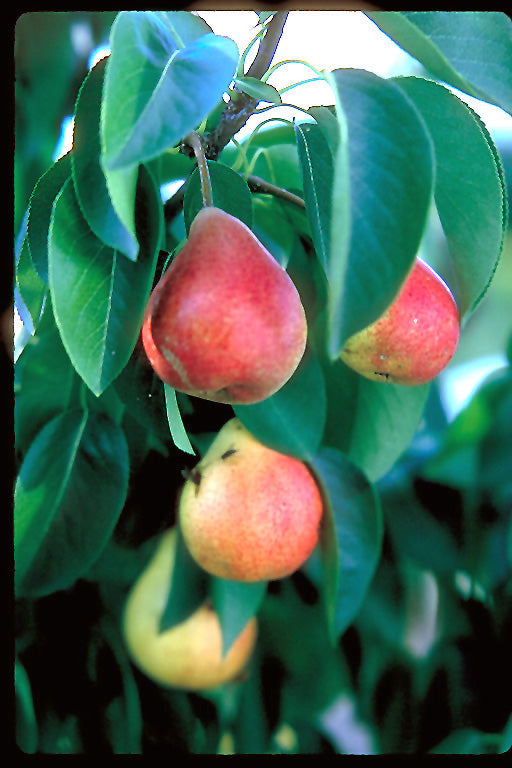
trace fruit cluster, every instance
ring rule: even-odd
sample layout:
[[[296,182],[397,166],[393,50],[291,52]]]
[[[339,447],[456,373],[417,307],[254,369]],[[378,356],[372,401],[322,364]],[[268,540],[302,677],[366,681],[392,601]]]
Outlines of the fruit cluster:
[[[145,352],[156,374],[173,388],[204,399],[231,404],[248,404],[267,399],[290,379],[304,354],[307,337],[306,317],[297,289],[287,273],[242,222],[214,206],[206,206],[194,218],[187,241],[152,292],[141,331]],[[245,583],[285,578],[303,565],[317,546],[324,502],[313,473],[304,462],[273,450],[257,441],[236,417],[226,423],[184,484],[178,503],[179,528],[191,556],[202,569],[213,576]],[[176,529],[172,528],[163,537],[153,559],[131,591],[126,606],[124,627],[127,644],[134,661],[153,679],[170,686],[198,690],[212,688],[241,674],[256,641],[256,618],[251,619],[224,656],[220,621],[211,604],[205,603],[183,622],[161,633],[158,626],[169,595],[176,544]],[[449,362],[458,343],[459,321],[456,304],[447,286],[431,268],[418,258],[395,300],[381,318],[349,339],[341,354],[342,361],[362,375],[378,381],[414,385],[433,379]]]

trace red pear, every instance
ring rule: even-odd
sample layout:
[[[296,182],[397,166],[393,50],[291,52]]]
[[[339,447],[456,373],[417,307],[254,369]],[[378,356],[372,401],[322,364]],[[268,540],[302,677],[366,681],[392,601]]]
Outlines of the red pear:
[[[184,540],[192,556],[204,570],[219,577],[244,582],[279,579],[292,574],[307,560],[317,543],[323,510],[323,499],[313,476],[304,462],[271,449],[261,443],[235,418],[225,424],[185,484],[179,502],[179,522]]]
[[[397,297],[380,319],[351,337],[342,351],[341,358],[348,366],[367,378],[380,381],[386,381],[408,385],[417,385],[430,381],[446,367],[455,352],[459,337],[459,316],[455,301],[448,287],[435,271],[418,257]]]
[[[153,368],[162,380],[178,390],[213,401],[236,404],[256,403],[272,395],[291,377],[303,356],[307,334],[306,318],[298,293],[290,277],[243,222],[216,207],[205,207],[198,213],[191,226],[188,239],[154,289],[147,306],[142,332],[143,345]]]

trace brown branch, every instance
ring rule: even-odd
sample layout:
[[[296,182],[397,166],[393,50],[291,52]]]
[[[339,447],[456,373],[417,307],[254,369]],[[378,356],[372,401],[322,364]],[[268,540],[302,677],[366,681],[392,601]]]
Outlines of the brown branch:
[[[302,208],[305,208],[305,203],[302,198],[283,188],[277,186],[259,177],[252,175],[250,175],[247,180],[248,185],[251,190],[256,193],[269,194],[288,201]]]
[[[215,160],[234,135],[241,129],[256,110],[259,100],[235,88],[236,97],[227,102],[217,125],[213,130],[206,134],[198,135],[198,139],[201,143],[205,158]],[[261,78],[268,69],[271,63],[282,35],[285,24],[289,11],[277,11],[267,25],[266,30],[259,44],[258,50],[252,63],[247,71],[246,76]],[[167,221],[175,215],[183,204],[184,186],[165,203],[164,209],[165,217]],[[197,154],[197,146],[194,150],[187,138],[181,144],[179,148],[181,152],[191,157]]]
[[[289,12],[278,11],[269,22],[266,32],[260,44],[256,55],[245,75],[259,79],[267,72],[274,56],[284,28]]]

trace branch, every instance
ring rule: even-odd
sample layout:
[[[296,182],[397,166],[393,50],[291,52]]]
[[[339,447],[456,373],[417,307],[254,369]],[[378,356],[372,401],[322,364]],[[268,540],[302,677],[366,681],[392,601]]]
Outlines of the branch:
[[[216,127],[208,133],[201,135],[197,134],[196,142],[200,141],[205,158],[215,160],[234,135],[243,127],[251,115],[255,113],[259,100],[235,89],[237,94],[226,105]],[[265,33],[259,44],[258,50],[254,59],[245,76],[261,78],[268,69],[274,56],[288,16],[289,11],[277,11],[267,25]],[[185,188],[185,184],[164,204],[164,213],[166,221],[172,220],[182,205]],[[197,146],[193,149],[187,137],[181,144],[179,148],[182,153],[190,157],[197,156]],[[283,191],[290,198],[286,190],[272,193],[282,196]],[[269,185],[261,179],[259,192],[263,191],[261,183]]]
[[[260,101],[238,90],[235,97],[228,102],[222,114],[218,124],[209,134],[204,134],[202,140],[205,153],[208,159],[216,159],[222,150],[236,133],[243,127],[249,118],[255,111]],[[246,74],[248,76],[260,78],[267,71],[274,56],[289,12],[285,11],[277,11],[269,22],[254,59]]]
[[[251,190],[256,193],[269,194],[288,201],[300,207],[305,208],[305,203],[302,198],[283,188],[277,186],[259,177],[252,175],[250,175],[247,180],[248,185]]]
[[[269,67],[275,54],[278,44],[282,35],[285,23],[289,12],[278,11],[269,22],[266,32],[259,46],[256,56],[245,75],[259,79],[265,74]]]

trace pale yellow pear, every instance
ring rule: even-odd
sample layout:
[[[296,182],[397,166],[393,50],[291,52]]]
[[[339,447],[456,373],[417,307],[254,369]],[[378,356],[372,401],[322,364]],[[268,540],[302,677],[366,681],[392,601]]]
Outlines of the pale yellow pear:
[[[168,598],[175,557],[177,532],[175,527],[164,533],[152,559],[133,587],[127,598],[123,620],[123,631],[129,654],[136,665],[149,677],[161,685],[194,691],[211,689],[234,679],[242,673],[254,648],[257,634],[257,621],[254,617],[250,620],[224,656],[222,652],[222,634],[219,618],[209,602],[205,603],[183,622],[159,633],[159,626]]]

